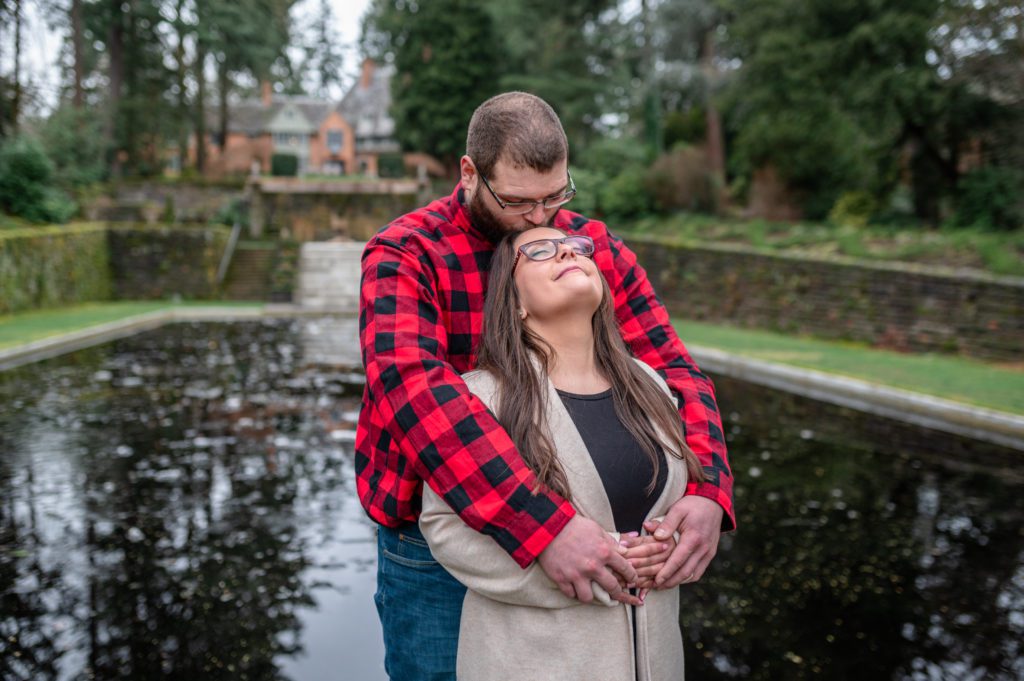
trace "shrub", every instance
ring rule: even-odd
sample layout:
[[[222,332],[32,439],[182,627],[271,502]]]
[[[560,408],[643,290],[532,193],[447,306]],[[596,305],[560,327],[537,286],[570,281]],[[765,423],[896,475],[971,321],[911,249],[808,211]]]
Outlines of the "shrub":
[[[679,147],[657,159],[647,173],[647,182],[654,206],[657,210],[665,212],[682,210],[692,212],[715,212],[716,204],[713,180],[708,171],[708,162],[705,153],[695,147]]]
[[[607,175],[595,170],[574,167],[569,169],[577,190],[576,197],[565,207],[572,211],[591,217],[598,217],[603,215],[599,202],[599,190],[605,186],[609,179]]]
[[[679,144],[700,144],[706,139],[706,113],[703,107],[695,106],[683,111],[673,111],[666,114],[664,121],[664,142],[667,148],[672,148]]]
[[[65,194],[52,185],[54,166],[38,143],[27,136],[10,139],[0,147],[0,209],[33,222],[65,222],[76,212],[77,207]]]
[[[299,160],[297,156],[293,154],[286,154],[274,153],[271,158],[271,175],[276,176],[295,177],[298,173]]]
[[[651,211],[653,203],[647,179],[647,170],[641,166],[629,166],[602,187],[599,192],[598,200],[603,212],[609,220],[621,220],[637,218]]]
[[[248,203],[245,199],[235,198],[221,207],[212,218],[212,223],[225,225],[231,227],[236,223],[245,228],[249,227],[250,221],[249,222],[250,214]]]
[[[866,191],[849,191],[842,194],[836,201],[828,215],[828,221],[834,225],[861,228],[865,227],[878,210],[878,204],[874,197]]]
[[[959,183],[957,208],[953,223],[959,226],[977,226],[991,229],[1012,230],[1024,227],[1024,171],[1009,167],[989,166],[972,171],[963,177]]]
[[[386,154],[381,154],[378,158],[378,175],[382,178],[400,178],[405,176],[405,169],[403,156],[399,153],[390,153]]]
[[[850,115],[826,99],[815,98],[794,109],[756,110],[739,123],[739,132],[733,142],[730,163],[735,174],[753,176],[758,169],[773,166],[785,189],[799,199],[806,217],[817,220],[825,217],[834,205],[840,193],[849,187],[865,187],[872,174],[873,169],[869,151],[870,147],[864,135]]]
[[[94,108],[75,109],[67,105],[55,111],[40,128],[40,141],[47,156],[54,164],[54,181],[65,189],[75,189],[97,183],[104,179],[106,172],[106,146],[101,131],[100,112]]]
[[[636,139],[630,138],[604,138],[590,144],[581,152],[579,163],[582,167],[614,177],[630,166],[647,164],[650,160],[645,145],[638,143]]]

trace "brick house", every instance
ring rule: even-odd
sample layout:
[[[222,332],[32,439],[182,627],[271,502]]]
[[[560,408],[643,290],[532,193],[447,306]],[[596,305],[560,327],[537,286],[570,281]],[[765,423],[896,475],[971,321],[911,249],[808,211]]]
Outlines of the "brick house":
[[[400,155],[400,147],[394,136],[395,124],[388,112],[391,103],[390,86],[393,68],[387,66],[379,67],[370,59],[363,61],[360,79],[337,103],[311,97],[273,94],[269,83],[263,83],[261,97],[233,102],[229,107],[228,131],[225,145],[217,138],[217,110],[208,110],[206,174],[212,176],[243,175],[271,172],[271,157],[275,154],[291,154],[298,157],[298,174],[360,174],[376,177],[379,173],[381,155]],[[430,173],[439,174],[444,170],[437,161],[421,154],[404,155],[407,163],[425,166]],[[194,164],[196,153],[195,135],[190,138],[189,159]]]

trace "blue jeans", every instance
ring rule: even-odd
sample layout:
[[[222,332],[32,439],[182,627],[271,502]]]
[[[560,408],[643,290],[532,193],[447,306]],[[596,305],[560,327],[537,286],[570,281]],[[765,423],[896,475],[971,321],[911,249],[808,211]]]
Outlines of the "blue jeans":
[[[396,529],[378,525],[378,562],[377,589],[374,598],[382,626],[385,649],[385,669],[391,681],[455,681],[455,667],[461,611],[466,588],[451,576],[433,557],[417,525],[412,524]]]

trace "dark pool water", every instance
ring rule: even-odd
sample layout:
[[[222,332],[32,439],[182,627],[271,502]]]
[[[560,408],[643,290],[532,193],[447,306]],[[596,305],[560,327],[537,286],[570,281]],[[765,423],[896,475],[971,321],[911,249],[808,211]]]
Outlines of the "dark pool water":
[[[360,385],[354,320],[322,319],[231,324],[177,325],[0,374],[0,679],[383,679],[380,636],[372,601],[375,561],[374,533],[355,496],[352,451]],[[1024,679],[1024,483],[1021,454],[921,430],[724,379],[717,380],[737,481],[740,532],[726,538],[707,578],[682,591],[688,677],[696,679]]]

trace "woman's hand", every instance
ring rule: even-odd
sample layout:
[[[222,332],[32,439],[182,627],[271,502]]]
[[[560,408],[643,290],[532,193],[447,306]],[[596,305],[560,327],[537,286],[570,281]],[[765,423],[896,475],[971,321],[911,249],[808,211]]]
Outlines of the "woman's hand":
[[[661,570],[677,545],[673,536],[661,542],[649,534],[641,536],[634,532],[620,535],[620,543],[626,550],[624,556],[637,571],[638,579],[636,586],[642,590],[641,594],[646,595],[646,591],[654,586],[654,578]],[[658,527],[658,523],[653,522],[645,523],[645,529],[652,533]]]

